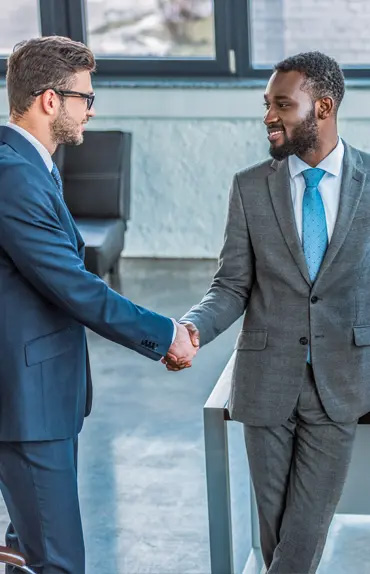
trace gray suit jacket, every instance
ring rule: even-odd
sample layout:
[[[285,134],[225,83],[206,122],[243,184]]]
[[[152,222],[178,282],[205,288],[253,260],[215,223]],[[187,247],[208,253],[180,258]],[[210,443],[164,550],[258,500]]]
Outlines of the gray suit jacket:
[[[370,155],[345,144],[343,175],[338,216],[331,241],[315,282],[311,284],[301,243],[297,232],[292,204],[287,160],[280,161],[269,160],[237,174],[232,184],[224,244],[220,257],[220,265],[209,290],[199,305],[192,308],[183,318],[195,323],[199,329],[201,344],[209,343],[245,312],[243,327],[236,344],[236,356],[230,400],[232,418],[250,425],[278,425],[289,417],[295,405],[303,382],[308,346],[310,341],[314,374],[321,400],[329,417],[338,422],[353,421],[370,409]]]

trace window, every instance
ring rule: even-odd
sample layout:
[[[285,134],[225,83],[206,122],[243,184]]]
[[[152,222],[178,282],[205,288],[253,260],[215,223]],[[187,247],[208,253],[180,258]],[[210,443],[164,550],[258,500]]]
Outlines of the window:
[[[16,42],[41,33],[45,35],[60,34],[88,44],[97,56],[97,76],[108,78],[185,76],[195,78],[268,78],[274,64],[285,57],[299,52],[318,49],[336,58],[343,67],[347,77],[370,78],[370,44],[367,37],[370,24],[370,0],[11,0],[3,3],[0,25],[0,73],[4,73],[6,58]]]
[[[94,52],[99,56],[110,55],[126,57],[148,57],[215,58],[214,9],[213,0],[87,0],[87,35],[88,43]]]
[[[12,0],[9,2],[4,2],[1,7],[0,30],[0,55],[5,56],[11,53],[15,44],[23,40],[40,35],[39,17],[38,10],[38,4],[37,0]]]
[[[98,72],[102,75],[116,75],[118,70],[127,75],[157,74],[168,75],[223,75],[229,73],[229,52],[227,28],[228,9],[223,0],[85,0],[87,42],[97,56]]]
[[[343,68],[347,68],[347,75],[363,75],[364,71],[368,76],[370,63],[370,45],[367,39],[370,22],[370,1],[362,0],[251,0],[250,14],[251,26],[251,63],[253,68],[266,67],[270,68],[278,61],[288,56],[307,51],[318,50],[323,52],[336,59]],[[355,69],[368,68],[360,72]]]

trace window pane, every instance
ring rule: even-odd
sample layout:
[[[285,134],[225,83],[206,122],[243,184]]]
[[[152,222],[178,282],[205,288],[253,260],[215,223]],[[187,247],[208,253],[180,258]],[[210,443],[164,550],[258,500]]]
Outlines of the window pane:
[[[38,0],[11,0],[8,2],[1,2],[0,32],[0,54],[4,56],[11,53],[15,44],[23,40],[40,35],[38,8]]]
[[[95,54],[126,57],[185,57],[215,58],[214,21],[214,9],[213,0],[87,0],[87,21],[88,43]]]
[[[342,65],[370,65],[370,44],[369,40],[370,16],[370,0],[252,0],[251,5],[252,37],[252,58],[254,66],[263,65],[271,65],[288,56],[304,51],[319,50],[335,58]]]

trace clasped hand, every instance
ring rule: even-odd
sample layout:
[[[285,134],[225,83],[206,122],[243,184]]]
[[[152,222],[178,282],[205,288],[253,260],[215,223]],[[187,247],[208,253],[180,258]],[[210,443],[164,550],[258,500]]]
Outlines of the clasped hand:
[[[162,363],[166,365],[167,370],[172,371],[177,371],[191,367],[192,361],[199,349],[199,330],[191,323],[183,323],[185,324],[176,323],[177,329],[176,337],[165,357],[162,358]]]

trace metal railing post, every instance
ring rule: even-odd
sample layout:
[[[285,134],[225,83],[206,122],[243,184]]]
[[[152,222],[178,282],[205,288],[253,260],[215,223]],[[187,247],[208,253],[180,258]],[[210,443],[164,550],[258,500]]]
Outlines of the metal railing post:
[[[204,407],[204,427],[206,462],[209,526],[211,565],[211,574],[234,574],[233,557],[231,511],[227,425],[228,414],[225,405],[229,396],[232,366],[233,361],[229,361],[217,384]]]

